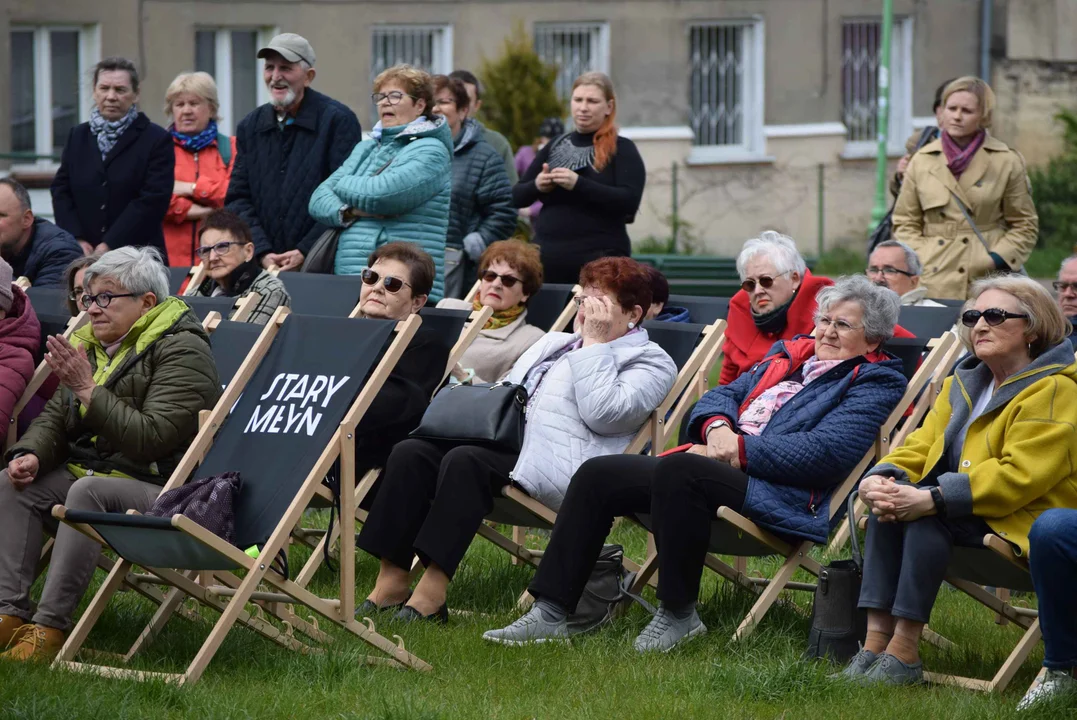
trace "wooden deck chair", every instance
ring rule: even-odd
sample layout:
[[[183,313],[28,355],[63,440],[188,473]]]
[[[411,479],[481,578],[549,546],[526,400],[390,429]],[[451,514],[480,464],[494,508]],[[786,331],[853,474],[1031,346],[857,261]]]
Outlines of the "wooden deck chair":
[[[712,323],[719,319],[724,320],[728,319],[728,311],[731,298],[725,298],[672,294],[669,298],[667,305],[687,308],[692,322]],[[694,390],[694,399],[698,400],[709,388],[709,376],[722,355],[723,343],[715,347],[700,367],[697,384]]]
[[[217,312],[222,319],[229,319],[236,322],[247,322],[260,300],[260,294],[253,292],[241,297],[233,298],[225,296],[208,297],[184,295],[177,297],[188,305],[203,323],[211,312]]]
[[[793,574],[802,568],[817,577],[821,569],[819,563],[810,557],[809,553],[816,543],[808,540],[787,541],[764,529],[731,508],[723,506],[718,509],[705,565],[736,585],[757,594],[758,598],[734,634],[734,640],[741,640],[752,632],[784,589],[814,591],[815,584],[792,582]],[[889,452],[891,434],[912,400],[931,378],[935,368],[956,338],[948,334],[914,374],[903,396],[877,433],[875,444],[833,492],[829,505],[830,521],[832,526],[845,504],[845,500],[874,461]],[[785,559],[778,571],[770,578],[750,577],[742,570],[721,560],[717,555],[729,555],[737,557],[764,557],[777,555]],[[902,363],[907,370],[924,349],[924,343],[902,339],[896,344],[887,343],[886,349],[899,356],[910,355],[911,362]],[[634,590],[638,592],[657,569],[658,553],[653,553],[645,562],[634,583]],[[637,519],[649,529],[653,526],[649,515],[640,515]]]
[[[663,347],[678,366],[678,373],[673,386],[660,405],[635,435],[625,450],[625,454],[638,454],[650,443],[653,452],[664,445],[671,431],[680,422],[675,413],[685,413],[689,403],[681,403],[701,364],[716,344],[724,341],[725,321],[718,320],[710,325],[683,323],[652,323],[646,326],[649,334],[653,331],[652,339]],[[512,485],[502,488],[502,496],[494,499],[494,509],[485,519],[493,524],[514,526],[513,538],[506,537],[486,523],[481,524],[477,534],[516,558],[537,567],[544,551],[527,548],[516,528],[553,529],[557,513]],[[640,566],[626,557],[623,564],[630,571],[638,571]],[[520,601],[521,606],[527,604],[529,597],[525,592]]]
[[[55,506],[54,517],[107,544],[121,557],[61,649],[52,667],[94,672],[103,676],[162,680],[180,685],[198,681],[233,625],[239,622],[284,647],[306,653],[317,651],[284,630],[245,610],[247,602],[304,605],[387,655],[367,658],[367,662],[429,671],[429,665],[392,641],[354,619],[354,528],[349,513],[342,516],[342,564],[339,599],[319,598],[272,567],[277,554],[286,550],[290,533],[335,459],[340,458],[342,467],[341,500],[350,506],[354,485],[354,430],[422,320],[414,316],[405,322],[297,316],[280,307],[270,324],[280,327],[278,337],[256,370],[247,365],[212,412],[164,490],[183,484],[204,454],[199,474],[206,476],[232,470],[242,472],[243,484],[236,506],[236,545],[229,544],[182,515],[160,519],[131,513],[86,513]],[[222,614],[186,671],[178,674],[154,673],[76,662],[78,652],[121,581],[135,563],[147,570],[155,583],[170,586],[169,606],[185,595]],[[314,623],[292,626],[315,641],[328,640]],[[201,585],[189,577],[189,571],[208,572],[222,584]],[[239,548],[258,545],[261,553],[255,559]],[[244,578],[235,577],[233,570],[246,570]],[[330,342],[338,352],[323,352]],[[230,402],[239,402],[229,415]],[[259,590],[263,583],[275,591]]]
[[[24,276],[20,276],[13,281],[13,284],[19,287],[25,291],[29,289],[32,284],[28,277]]]
[[[204,262],[191,267],[169,267],[169,291],[171,295],[180,295],[182,290],[182,295],[194,295],[198,288],[206,278],[206,268]]]
[[[278,276],[283,283],[291,298],[291,309],[295,313],[345,318],[349,317],[358,304],[363,282],[359,275],[331,275],[295,272],[281,272]]]
[[[459,359],[477,337],[492,313],[492,309],[486,306],[480,311],[474,311],[424,307],[419,314],[423,324],[416,334],[424,333],[429,335],[449,351],[447,364],[438,384],[440,388]],[[320,529],[296,528],[295,538],[312,548],[312,554],[295,580],[300,586],[307,586],[324,561],[326,544],[330,547],[339,539],[340,523],[335,523],[330,533]],[[381,468],[371,468],[360,479],[355,491],[352,512],[359,523],[365,522],[367,513],[359,507],[381,474]],[[323,490],[311,506],[321,508],[333,508],[332,495],[326,495]],[[346,506],[342,506],[342,512],[346,512]]]

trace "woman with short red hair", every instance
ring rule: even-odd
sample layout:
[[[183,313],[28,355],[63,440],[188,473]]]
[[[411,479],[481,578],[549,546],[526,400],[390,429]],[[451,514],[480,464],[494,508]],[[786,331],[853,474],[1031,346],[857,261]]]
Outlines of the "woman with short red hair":
[[[359,609],[359,616],[398,607],[397,619],[447,621],[446,589],[481,522],[493,507],[493,501],[510,482],[553,510],[559,508],[575,470],[588,459],[620,453],[673,386],[677,372],[676,365],[639,324],[651,302],[650,277],[642,266],[629,258],[608,258],[589,262],[578,277],[582,289],[573,333],[549,332],[517,361],[504,380],[523,386],[528,395],[525,432],[520,454],[476,445],[449,446],[413,437],[395,446],[386,465],[381,486],[357,544],[381,560],[381,571],[367,600]],[[409,589],[410,568],[416,554],[426,569],[413,594]]]
[[[540,200],[544,209],[535,222],[535,242],[540,246],[547,283],[574,283],[584,265],[594,259],[606,256],[628,256],[632,251],[625,224],[632,222],[640,204],[646,178],[646,168],[633,141],[618,135],[616,123],[616,100],[612,83],[605,73],[588,72],[575,79],[571,97],[571,110],[575,131],[553,139],[540,150],[529,168],[512,191],[516,208],[528,207]]]

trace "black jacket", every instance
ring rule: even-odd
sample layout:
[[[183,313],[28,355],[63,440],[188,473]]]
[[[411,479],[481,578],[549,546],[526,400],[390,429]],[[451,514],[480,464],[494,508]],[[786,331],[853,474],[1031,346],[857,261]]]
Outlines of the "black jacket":
[[[11,264],[14,279],[23,276],[28,278],[34,287],[62,286],[65,268],[73,261],[83,256],[82,249],[72,235],[54,224],[40,217],[35,217],[30,240],[20,255],[10,258],[4,258]]]
[[[51,186],[56,224],[77,238],[96,246],[104,241],[110,249],[131,245],[150,245],[166,254],[162,224],[172,196],[175,161],[172,138],[167,130],[150,122],[144,113],[139,113],[131,125],[122,135],[104,160],[87,122],[72,128],[63,151],[61,164]]]
[[[516,231],[517,214],[512,204],[512,187],[505,172],[504,161],[494,148],[483,139],[484,131],[476,121],[468,120],[464,125],[461,136],[455,139],[452,166],[452,195],[446,245],[460,249],[464,237],[473,232],[480,232],[486,245],[510,238]]]
[[[294,121],[282,130],[278,125],[274,108],[269,103],[258,107],[240,122],[236,133],[237,154],[226,198],[226,207],[241,216],[251,227],[257,256],[270,252],[279,253],[297,248],[306,255],[316,240],[327,228],[310,217],[307,207],[312,192],[348,158],[354,147],[361,139],[361,128],[355,114],[343,104],[307,87]]]

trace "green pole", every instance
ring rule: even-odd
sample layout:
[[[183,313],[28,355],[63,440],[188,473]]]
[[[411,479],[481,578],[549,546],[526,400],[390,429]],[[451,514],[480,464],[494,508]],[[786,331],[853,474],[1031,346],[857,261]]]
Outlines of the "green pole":
[[[878,73],[878,80],[877,141],[878,139],[876,190],[870,230],[875,228],[887,212],[887,173],[890,97],[890,65],[893,12],[892,0],[883,0],[880,58]]]

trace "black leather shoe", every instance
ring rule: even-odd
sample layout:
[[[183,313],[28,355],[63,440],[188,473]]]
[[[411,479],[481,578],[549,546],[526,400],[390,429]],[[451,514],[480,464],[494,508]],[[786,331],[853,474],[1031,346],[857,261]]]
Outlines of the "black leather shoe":
[[[367,599],[356,609],[355,616],[358,619],[367,616],[373,616],[382,613],[392,611],[397,611],[405,606],[406,600],[398,603],[382,607],[376,604],[373,600]]]
[[[448,614],[447,605],[443,604],[438,610],[429,615],[423,615],[416,609],[409,605],[405,604],[394,616],[394,620],[410,623],[420,621],[432,622],[443,625],[448,623]]]

